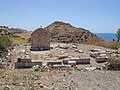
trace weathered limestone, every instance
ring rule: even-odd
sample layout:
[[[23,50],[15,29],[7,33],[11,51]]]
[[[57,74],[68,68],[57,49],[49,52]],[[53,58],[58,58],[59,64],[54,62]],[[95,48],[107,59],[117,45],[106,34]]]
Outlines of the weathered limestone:
[[[92,49],[91,52],[104,52],[100,49]]]
[[[90,64],[90,58],[89,57],[85,57],[85,58],[76,59],[75,62],[76,60],[76,64]]]
[[[31,35],[31,44],[32,42],[31,49],[29,50],[36,51],[45,50],[49,50],[50,48],[50,35],[48,31],[42,28],[39,28],[35,30]]]
[[[68,65],[75,66],[76,66],[76,61],[68,61]]]
[[[96,67],[88,67],[86,68],[85,69],[85,70],[90,71],[92,71],[96,70]]]
[[[87,58],[72,58],[65,60],[63,60],[63,64],[69,64],[69,61],[75,61],[77,65],[78,64],[90,64],[90,58],[88,57],[89,58],[85,57]]]
[[[48,61],[47,64],[47,66],[60,65],[63,63],[60,61]]]
[[[24,62],[22,63],[27,62],[31,62],[31,59],[24,59],[18,58],[17,62]]]
[[[68,55],[59,55],[58,58],[60,59],[64,59],[68,57]]]
[[[99,53],[98,55],[98,52],[90,52],[90,56],[94,58],[98,57]]]
[[[58,47],[62,49],[67,49],[70,48],[66,45],[59,45]]]
[[[56,69],[60,69],[71,68],[71,65],[53,65],[52,68]]]
[[[104,57],[104,58],[108,56],[109,56],[110,53],[102,50],[100,49],[93,49],[95,50],[91,50],[90,55],[91,57],[95,58],[100,57]]]
[[[75,49],[75,52],[83,53],[83,51],[79,49]]]
[[[72,45],[72,49],[73,48],[77,49],[77,46],[76,45]]]
[[[96,57],[96,62],[100,63],[105,62],[109,59],[105,57]]]

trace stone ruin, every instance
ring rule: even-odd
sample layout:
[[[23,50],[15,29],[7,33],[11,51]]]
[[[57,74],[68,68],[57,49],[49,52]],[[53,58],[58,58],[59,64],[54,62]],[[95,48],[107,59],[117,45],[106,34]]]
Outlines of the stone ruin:
[[[36,60],[26,59],[18,58],[17,62],[15,64],[15,69],[19,69],[32,68],[32,67],[37,65],[42,66],[42,61],[40,60]]]
[[[31,41],[32,45],[31,43],[31,49],[29,50],[34,51],[39,51],[46,50],[50,50],[50,33],[46,30],[42,28],[39,28],[35,30],[31,35]]]

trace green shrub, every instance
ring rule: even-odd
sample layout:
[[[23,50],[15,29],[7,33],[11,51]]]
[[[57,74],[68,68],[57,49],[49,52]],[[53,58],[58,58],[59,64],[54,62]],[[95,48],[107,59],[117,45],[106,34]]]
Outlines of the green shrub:
[[[0,50],[9,48],[10,47],[12,43],[8,36],[0,36]]]
[[[8,38],[12,41],[18,41],[23,42],[27,42],[29,41],[25,39],[18,36],[12,36]]]
[[[117,41],[120,41],[120,27],[117,31],[116,35],[117,39]]]

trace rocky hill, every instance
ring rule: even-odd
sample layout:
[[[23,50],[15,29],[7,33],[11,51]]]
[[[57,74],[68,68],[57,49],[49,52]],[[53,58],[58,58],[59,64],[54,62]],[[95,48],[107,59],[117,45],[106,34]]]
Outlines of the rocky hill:
[[[72,24],[56,21],[55,22],[44,28],[49,31],[51,36],[51,41],[54,42],[72,43],[78,43],[91,44],[95,45],[108,47],[113,44],[113,41],[111,41],[101,38],[90,32],[90,31],[83,28],[78,28],[71,25]],[[25,39],[30,39],[31,37],[31,35],[32,31],[28,31],[20,29],[10,28],[4,26],[0,26],[0,35],[15,35]]]
[[[11,35],[20,33],[25,32],[25,30],[12,28],[7,27],[3,26],[0,26],[0,35]]]
[[[92,33],[90,31],[83,28],[79,28],[75,27],[68,23],[65,23],[57,21],[48,26],[44,28],[49,31],[51,35],[51,41],[59,42],[68,43],[74,42],[75,43],[83,43],[96,45],[105,46],[112,44],[113,42],[99,37]]]
[[[17,36],[25,39],[29,39],[31,37],[31,33],[33,32],[25,30],[17,28],[11,28],[4,26],[0,26],[0,36],[3,35],[14,36],[12,35]]]

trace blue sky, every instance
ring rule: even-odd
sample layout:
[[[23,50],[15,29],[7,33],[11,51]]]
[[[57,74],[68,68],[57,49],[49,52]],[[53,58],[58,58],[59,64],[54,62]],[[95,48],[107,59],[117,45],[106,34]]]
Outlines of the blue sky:
[[[33,30],[41,26],[45,27],[46,26],[54,22],[55,21],[61,21],[72,24],[73,25],[77,27],[81,27],[89,30],[92,32],[115,33],[118,28],[120,28],[120,0],[0,0],[0,25],[3,25],[15,28],[20,28],[29,30]]]

